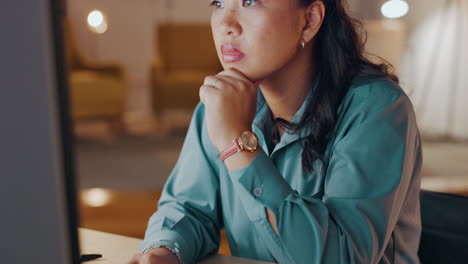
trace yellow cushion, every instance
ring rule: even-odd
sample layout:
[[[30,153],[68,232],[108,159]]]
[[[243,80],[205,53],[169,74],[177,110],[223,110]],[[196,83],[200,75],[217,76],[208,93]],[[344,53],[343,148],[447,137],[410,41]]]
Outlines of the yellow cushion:
[[[72,116],[76,118],[93,117],[101,117],[118,116],[122,114],[125,108],[126,88],[125,82],[117,76],[86,70],[78,70],[70,73],[69,78],[70,94],[72,109]]]
[[[153,61],[153,70],[152,74],[153,90],[152,96],[153,100],[153,107],[157,115],[162,110],[170,108],[179,108],[193,110],[199,100],[198,91],[206,76],[216,74],[223,70],[216,52],[210,26],[209,24],[162,24],[158,26],[158,39],[156,55]]]
[[[158,40],[158,48],[157,52],[163,57],[163,62],[167,71],[172,71],[184,69],[194,69],[207,71],[208,70],[219,67],[219,62],[212,35],[210,24],[159,24]]]

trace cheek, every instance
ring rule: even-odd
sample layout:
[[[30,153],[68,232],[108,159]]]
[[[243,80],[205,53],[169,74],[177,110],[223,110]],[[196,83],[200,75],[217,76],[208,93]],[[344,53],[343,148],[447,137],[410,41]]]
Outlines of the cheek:
[[[299,40],[299,35],[295,26],[296,21],[291,21],[291,15],[284,11],[281,13],[254,16],[250,14],[248,18],[239,21],[248,21],[248,23],[242,23],[242,34],[238,39],[247,55],[245,59],[236,64],[224,63],[222,59],[222,54],[220,49],[220,45],[223,40],[223,34],[217,26],[221,20],[214,14],[212,14],[211,21],[212,31],[217,53],[220,61],[224,68],[230,67],[234,67],[244,73],[249,79],[254,80],[262,79],[281,68],[293,58],[297,51],[297,44]]]
[[[221,19],[220,19],[214,15],[212,15],[211,20],[211,27],[214,43],[215,48],[220,62],[223,66],[225,66],[222,59],[221,44],[227,39],[224,39],[224,35],[222,34],[225,32],[221,32],[219,26]]]
[[[215,45],[217,44],[217,40],[216,27],[215,28],[216,22],[215,20],[212,16],[211,21],[211,30],[213,38]]]
[[[246,66],[251,74],[255,76],[255,79],[259,79],[264,78],[273,72],[281,68],[291,60],[297,52],[297,43],[299,39],[298,34],[294,32],[293,27],[283,24],[275,22],[271,22],[256,30],[252,30],[248,37],[251,57],[247,62],[247,66]]]

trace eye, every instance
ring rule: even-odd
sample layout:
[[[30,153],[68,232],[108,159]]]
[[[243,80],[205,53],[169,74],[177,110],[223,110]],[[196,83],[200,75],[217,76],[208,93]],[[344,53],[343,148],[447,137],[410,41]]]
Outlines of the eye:
[[[213,1],[208,5],[212,7],[220,8],[222,7],[222,3],[219,1],[215,1],[217,0]]]
[[[243,4],[244,8],[246,6],[255,6],[258,2],[258,0],[243,0]]]

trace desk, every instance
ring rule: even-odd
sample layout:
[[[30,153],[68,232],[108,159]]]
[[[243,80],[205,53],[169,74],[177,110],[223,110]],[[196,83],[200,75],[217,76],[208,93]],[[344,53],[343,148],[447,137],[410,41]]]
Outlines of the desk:
[[[84,228],[79,228],[80,246],[81,254],[102,254],[103,257],[95,260],[82,263],[111,264],[125,264],[132,258],[134,254],[139,253],[141,243],[141,239],[132,238],[124,236],[92,230]],[[214,255],[198,263],[199,264],[272,264],[269,262],[264,262],[229,256],[218,255]]]

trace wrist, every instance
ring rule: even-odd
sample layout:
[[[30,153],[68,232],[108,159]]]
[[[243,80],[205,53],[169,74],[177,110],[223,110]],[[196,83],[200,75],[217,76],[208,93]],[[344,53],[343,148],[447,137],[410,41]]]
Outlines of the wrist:
[[[233,171],[245,168],[249,166],[252,161],[253,161],[260,151],[260,147],[258,148],[252,152],[248,151],[242,151],[231,156],[227,158],[224,162],[228,170],[229,171]]]
[[[180,264],[179,259],[175,253],[168,249],[164,247],[159,247],[150,250],[146,253],[156,255],[163,258],[168,261],[168,263]]]
[[[234,130],[229,133],[228,133],[225,135],[223,137],[219,142],[219,152],[221,152],[225,149],[230,145],[232,144],[234,140],[237,140],[244,131],[251,131],[251,129],[237,129],[239,130]]]
[[[226,161],[229,157],[237,155],[237,156],[242,155],[246,161],[251,161],[255,155],[249,155],[244,153],[253,153],[257,151],[259,146],[259,140],[256,134],[249,130],[245,130],[247,131],[242,132],[240,136],[224,149],[220,152],[220,156],[219,154],[221,160]]]

